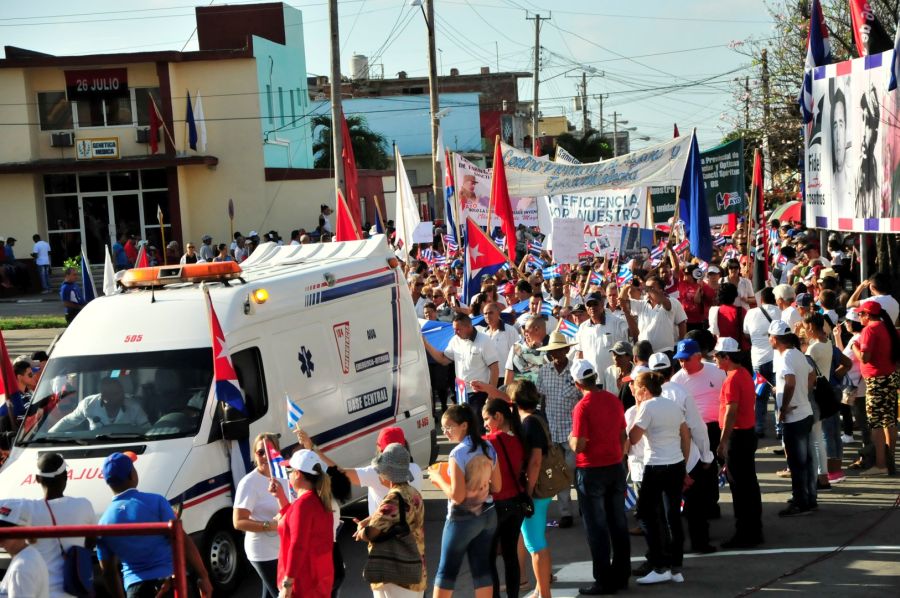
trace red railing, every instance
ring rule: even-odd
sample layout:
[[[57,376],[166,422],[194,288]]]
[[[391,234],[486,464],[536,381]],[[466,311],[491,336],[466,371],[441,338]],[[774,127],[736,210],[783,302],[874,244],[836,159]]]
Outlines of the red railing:
[[[117,536],[138,536],[165,535],[169,537],[172,547],[174,574],[174,589],[176,598],[188,598],[184,547],[185,537],[181,520],[173,520],[168,522],[101,525],[84,525],[25,527],[0,527],[0,538],[43,538]]]

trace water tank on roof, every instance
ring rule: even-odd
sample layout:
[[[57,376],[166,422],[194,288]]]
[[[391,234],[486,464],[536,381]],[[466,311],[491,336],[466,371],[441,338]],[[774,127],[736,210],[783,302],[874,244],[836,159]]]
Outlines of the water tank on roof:
[[[369,64],[367,56],[364,55],[354,54],[351,59],[351,68],[352,78],[355,80],[364,80],[369,78]]]

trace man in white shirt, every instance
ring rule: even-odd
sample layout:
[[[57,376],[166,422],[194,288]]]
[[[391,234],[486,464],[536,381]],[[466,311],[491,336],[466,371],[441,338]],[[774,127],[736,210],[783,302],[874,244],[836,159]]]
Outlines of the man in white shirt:
[[[872,300],[878,302],[890,317],[892,322],[897,323],[900,316],[900,305],[897,301],[891,294],[892,287],[890,277],[886,273],[878,272],[869,279],[861,283],[854,292],[847,303],[847,308],[858,307],[864,300]],[[861,295],[866,289],[869,293],[869,299],[862,299]]]
[[[422,294],[424,283],[423,279],[418,275],[413,275],[409,283],[409,288],[416,313],[418,318],[424,318],[424,306],[428,301]]]
[[[646,299],[631,299],[628,294],[632,286],[624,286],[620,293],[620,300],[631,335],[637,337],[639,341],[646,340],[650,342],[655,352],[673,351],[675,344],[675,316],[672,305],[673,301],[665,293],[658,278],[650,276],[645,283]]]
[[[816,473],[810,436],[813,422],[813,413],[808,397],[808,391],[813,370],[808,363],[804,354],[794,347],[790,329],[784,321],[775,319],[769,327],[770,343],[774,350],[773,366],[776,376],[775,390],[777,420],[783,423],[783,440],[791,476],[793,500],[789,507],[779,512],[780,517],[789,517],[807,515],[817,507]]]
[[[781,320],[785,322],[791,330],[794,330],[797,323],[801,322],[802,319],[798,310],[792,305],[796,296],[794,289],[790,285],[784,284],[780,284],[773,289],[774,296],[777,306],[781,311]]]
[[[514,326],[507,324],[502,320],[501,315],[500,305],[492,302],[484,305],[482,309],[482,313],[484,317],[484,322],[479,327],[480,331],[487,335],[494,345],[496,352],[499,361],[505,363],[509,354],[511,347],[522,338]]]
[[[476,422],[480,417],[487,397],[486,393],[473,391],[472,382],[476,381],[483,382],[496,387],[498,382],[499,374],[498,357],[493,344],[486,334],[479,333],[473,325],[468,315],[457,313],[453,319],[454,335],[443,352],[433,346],[423,338],[425,349],[434,360],[444,365],[454,362],[455,377],[465,383],[467,391],[467,401],[476,415]]]
[[[581,324],[575,338],[577,349],[576,357],[588,360],[593,366],[595,372],[603,373],[614,363],[610,350],[618,343],[625,343],[629,340],[627,323],[621,318],[604,310],[604,296],[599,293],[593,293],[587,296],[586,304],[589,319]],[[603,387],[617,395],[617,390]],[[602,384],[603,380],[597,380]]]
[[[37,266],[42,287],[42,294],[46,294],[50,293],[50,284],[49,280],[50,272],[50,260],[51,246],[45,241],[41,240],[40,235],[36,234],[32,236],[34,243],[31,255],[35,260],[35,265]]]
[[[768,383],[762,393],[757,393],[755,413],[755,431],[758,438],[764,438],[766,427],[766,415],[769,398],[775,381],[773,366],[774,351],[769,340],[768,329],[772,321],[782,320],[782,312],[775,303],[775,296],[772,287],[764,287],[760,293],[761,305],[748,311],[743,324],[743,332],[750,339],[751,347],[751,362],[755,373],[761,374]]]
[[[86,397],[81,401],[76,409],[64,417],[50,429],[51,433],[64,432],[76,429],[85,422],[90,430],[102,430],[105,426],[118,425],[124,425],[142,428],[149,424],[148,417],[139,404],[126,396],[119,380],[114,378],[104,378],[100,384],[100,393]]]

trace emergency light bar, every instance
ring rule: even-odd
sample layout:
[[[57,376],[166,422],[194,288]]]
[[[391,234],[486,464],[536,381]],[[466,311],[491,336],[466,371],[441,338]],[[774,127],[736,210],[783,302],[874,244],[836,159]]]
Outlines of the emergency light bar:
[[[151,287],[186,282],[196,282],[225,280],[239,278],[242,272],[241,268],[235,261],[186,264],[140,268],[134,268],[126,271],[121,281],[126,288],[134,288]]]

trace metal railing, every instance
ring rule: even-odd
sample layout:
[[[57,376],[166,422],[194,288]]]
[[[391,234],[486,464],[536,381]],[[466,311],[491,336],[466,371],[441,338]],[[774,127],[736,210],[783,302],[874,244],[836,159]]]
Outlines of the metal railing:
[[[173,585],[176,598],[188,598],[184,547],[185,537],[182,522],[178,519],[167,522],[100,525],[81,525],[26,527],[8,527],[0,528],[0,539],[9,539],[16,538],[25,539],[75,537],[143,536],[164,535],[169,537],[172,547],[174,580]]]

